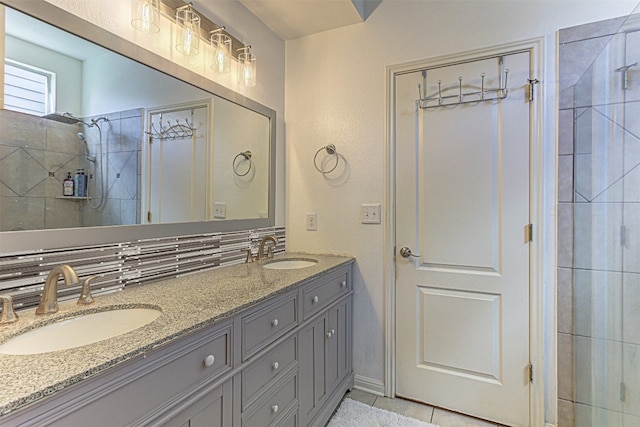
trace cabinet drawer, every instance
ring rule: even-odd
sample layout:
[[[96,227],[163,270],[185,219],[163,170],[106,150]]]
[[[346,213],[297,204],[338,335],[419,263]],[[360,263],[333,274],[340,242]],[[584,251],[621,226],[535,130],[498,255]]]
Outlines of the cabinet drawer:
[[[245,361],[254,354],[293,328],[298,325],[297,312],[297,301],[296,294],[292,294],[286,298],[252,313],[247,315],[242,318],[242,360]]]
[[[258,396],[263,387],[282,373],[286,371],[297,362],[296,345],[296,337],[294,336],[267,353],[260,357],[260,359],[247,368],[242,373],[242,407],[244,411]]]
[[[232,368],[231,343],[232,329],[229,327],[224,329],[222,333],[214,337],[209,341],[186,354],[177,361],[179,365],[185,368],[184,377],[189,378],[192,384],[205,377],[214,377]]]
[[[318,312],[337,299],[341,296],[348,293],[350,288],[347,272],[346,271],[341,274],[336,275],[326,280],[312,283],[306,286],[303,290],[303,317],[305,319]]]
[[[170,410],[181,402],[178,396],[205,382],[214,381],[216,377],[232,369],[232,348],[231,344],[233,325],[230,321],[198,332],[156,349],[149,354],[103,372],[99,375],[81,382],[68,391],[76,398],[66,401],[69,397],[69,393],[62,393],[59,400],[54,400],[49,403],[45,401],[42,408],[50,408],[36,419],[30,409],[25,409],[25,414],[32,422],[21,422],[17,425],[47,425],[107,427],[114,426],[147,425],[156,424],[152,420],[164,411]],[[207,356],[212,356],[206,364]]]
[[[273,425],[285,416],[291,408],[297,405],[297,375],[294,374],[273,389],[265,399],[262,399],[257,408],[247,415],[243,414],[243,418],[242,427],[265,427]]]
[[[298,427],[299,424],[297,420],[298,419],[297,414],[298,413],[294,411],[291,415],[288,416],[285,420],[280,423],[277,427]]]

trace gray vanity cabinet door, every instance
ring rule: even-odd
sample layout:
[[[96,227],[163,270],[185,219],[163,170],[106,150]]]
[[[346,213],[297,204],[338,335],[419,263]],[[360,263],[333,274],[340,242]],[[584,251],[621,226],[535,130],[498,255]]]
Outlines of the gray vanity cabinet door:
[[[324,315],[314,320],[300,331],[299,338],[299,349],[300,359],[299,363],[300,387],[300,418],[302,426],[306,426],[316,414],[325,398],[327,390],[325,380],[325,357],[328,340],[326,336],[328,318]]]
[[[344,298],[306,326],[302,328],[299,335],[300,347],[300,382],[301,386],[300,395],[300,425],[305,426],[311,422],[337,387],[350,373],[351,361],[351,298]]]
[[[179,414],[165,424],[164,427],[231,427],[233,418],[232,413],[233,409],[232,404],[232,381],[230,380],[209,393],[185,409]]]
[[[325,371],[327,392],[331,393],[334,389],[345,377],[349,373],[350,359],[349,347],[350,339],[349,333],[351,329],[348,324],[349,314],[349,299],[344,299],[340,303],[329,310],[327,314],[328,336],[326,348]]]

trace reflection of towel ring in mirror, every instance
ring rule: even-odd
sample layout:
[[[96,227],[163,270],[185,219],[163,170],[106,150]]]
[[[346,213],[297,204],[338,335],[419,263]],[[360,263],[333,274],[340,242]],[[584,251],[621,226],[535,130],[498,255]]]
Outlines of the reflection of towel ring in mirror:
[[[336,150],[335,145],[330,144],[321,148],[315,153],[314,158],[314,165],[317,171],[324,175],[333,172],[337,168],[339,160],[339,156]],[[317,159],[319,153],[324,150],[325,150],[327,154],[335,156],[335,164],[331,168],[327,170],[323,170],[322,168],[318,166]]]
[[[252,169],[253,163],[251,159],[252,155],[251,151],[247,150],[236,155],[233,161],[233,171],[237,176],[242,177],[247,175]],[[238,173],[238,167],[242,162],[243,159],[249,162],[249,166],[247,170],[243,173]],[[240,158],[240,163],[236,161]]]

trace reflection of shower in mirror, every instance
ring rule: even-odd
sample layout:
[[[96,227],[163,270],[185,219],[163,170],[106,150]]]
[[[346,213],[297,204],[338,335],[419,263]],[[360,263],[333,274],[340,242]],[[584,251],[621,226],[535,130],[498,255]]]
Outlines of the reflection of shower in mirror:
[[[90,123],[83,122],[82,120],[76,118],[69,113],[64,113],[65,116],[78,120],[76,121],[90,128],[95,126],[98,130],[99,139],[98,152],[94,155],[92,155],[88,141],[84,133],[78,131],[77,135],[78,139],[84,143],[87,156],[86,159],[93,164],[93,171],[89,170],[89,178],[95,177],[99,180],[100,186],[100,202],[96,205],[92,204],[91,199],[91,186],[87,185],[87,202],[90,207],[94,209],[100,208],[104,203],[106,196],[104,193],[104,183],[105,179],[104,174],[104,169],[102,156],[103,152],[103,134],[99,122],[108,122],[107,117],[100,117],[96,119],[91,119]],[[100,174],[98,178],[97,176],[98,163],[100,170]]]

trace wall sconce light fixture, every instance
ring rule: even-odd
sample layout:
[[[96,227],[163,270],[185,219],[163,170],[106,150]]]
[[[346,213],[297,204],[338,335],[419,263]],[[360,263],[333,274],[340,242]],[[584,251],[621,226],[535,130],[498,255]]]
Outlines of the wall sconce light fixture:
[[[213,58],[211,68],[215,71],[221,73],[228,73],[231,69],[231,57],[232,59],[231,50],[232,42],[231,37],[224,33],[225,28],[224,26],[212,31],[211,32],[210,42],[213,49]]]
[[[176,50],[185,55],[190,56],[197,55],[199,51],[200,29],[200,17],[193,9],[190,3],[176,9],[176,21],[178,28],[176,36]]]
[[[256,86],[256,58],[254,54],[250,52],[251,45],[238,49],[238,81],[246,87],[252,87]]]
[[[142,32],[147,33],[156,33],[160,31],[159,23],[160,19],[159,0],[132,0],[132,4],[131,23],[133,27]]]

